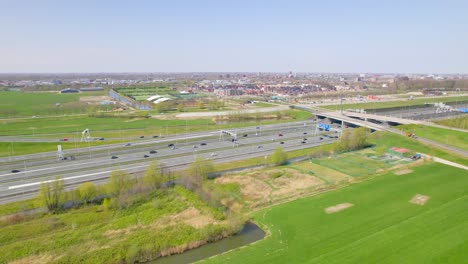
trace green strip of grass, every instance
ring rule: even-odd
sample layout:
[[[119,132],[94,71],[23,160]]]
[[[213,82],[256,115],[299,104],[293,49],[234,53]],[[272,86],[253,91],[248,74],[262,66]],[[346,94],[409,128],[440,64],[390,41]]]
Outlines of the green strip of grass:
[[[459,131],[446,129],[435,127],[420,125],[411,124],[409,125],[403,125],[396,127],[403,131],[414,133],[418,136],[429,139],[434,141],[461,149],[468,150],[468,133]]]

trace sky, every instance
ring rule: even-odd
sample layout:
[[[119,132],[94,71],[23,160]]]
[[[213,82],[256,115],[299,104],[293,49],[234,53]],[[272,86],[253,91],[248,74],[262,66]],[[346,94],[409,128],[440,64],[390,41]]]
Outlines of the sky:
[[[452,1],[413,0],[409,1],[347,0],[303,0],[276,1],[246,0],[186,0],[136,0],[132,1],[108,0],[55,0],[0,0],[0,73],[31,72],[43,73],[90,72],[282,72],[411,73],[468,73],[468,0]]]

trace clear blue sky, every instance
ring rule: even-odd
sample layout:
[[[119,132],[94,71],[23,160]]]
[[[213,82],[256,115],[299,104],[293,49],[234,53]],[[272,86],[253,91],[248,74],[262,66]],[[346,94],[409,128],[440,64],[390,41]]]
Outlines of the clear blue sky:
[[[430,1],[409,0],[405,1],[346,1],[296,1],[192,0],[131,1],[105,0],[59,0],[55,1],[39,0],[0,0],[0,72],[161,72],[216,71],[285,72],[291,70],[297,72],[375,72],[440,73],[468,73],[468,1]]]

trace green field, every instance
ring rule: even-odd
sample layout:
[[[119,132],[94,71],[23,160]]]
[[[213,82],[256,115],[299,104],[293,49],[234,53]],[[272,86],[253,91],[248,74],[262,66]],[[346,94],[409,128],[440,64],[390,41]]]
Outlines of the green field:
[[[459,131],[446,129],[435,127],[420,125],[403,125],[396,127],[399,129],[406,132],[416,133],[415,134],[420,137],[429,139],[447,145],[456,147],[460,149],[468,150],[468,133]]]
[[[464,115],[449,119],[437,120],[433,121],[433,122],[438,124],[447,126],[452,127],[464,129],[468,129],[468,114],[464,114]]]
[[[82,96],[104,95],[104,92],[91,92],[71,94],[62,94],[54,92],[40,92],[34,93],[12,92],[0,92],[0,117],[18,117],[20,116],[27,117],[43,115],[52,115],[75,114],[86,113],[90,107],[87,104],[79,102],[79,98]],[[99,108],[105,109],[105,106]]]
[[[342,189],[260,210],[253,215],[254,220],[271,232],[268,237],[261,241],[206,260],[201,263],[464,263],[468,258],[468,196],[468,178],[465,171],[439,164],[432,163],[424,166],[413,168],[414,172],[398,176],[391,173]],[[325,213],[323,209],[342,203],[350,203],[355,205],[345,210],[330,214]],[[409,202],[417,193],[431,197],[424,205],[416,205]]]
[[[405,107],[409,106],[422,105],[425,103],[448,102],[455,102],[468,101],[468,96],[462,96],[460,97],[455,97],[433,98],[421,98],[412,100],[394,101],[383,102],[383,101],[376,100],[373,102],[357,103],[347,104],[343,104],[343,110],[350,109],[377,109],[397,107]],[[340,109],[341,106],[339,105],[330,105],[320,106],[327,109],[334,110]]]

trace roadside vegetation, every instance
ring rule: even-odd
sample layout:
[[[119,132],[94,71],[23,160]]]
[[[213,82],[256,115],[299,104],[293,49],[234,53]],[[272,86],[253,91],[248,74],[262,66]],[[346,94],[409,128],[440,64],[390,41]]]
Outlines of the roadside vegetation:
[[[433,122],[438,124],[451,127],[464,129],[468,129],[468,114],[464,114],[464,115],[449,119],[438,120],[434,120]]]
[[[468,133],[455,130],[446,129],[437,127],[426,126],[422,125],[401,125],[396,128],[409,133],[415,133],[415,135],[424,138],[461,149],[468,150]]]

